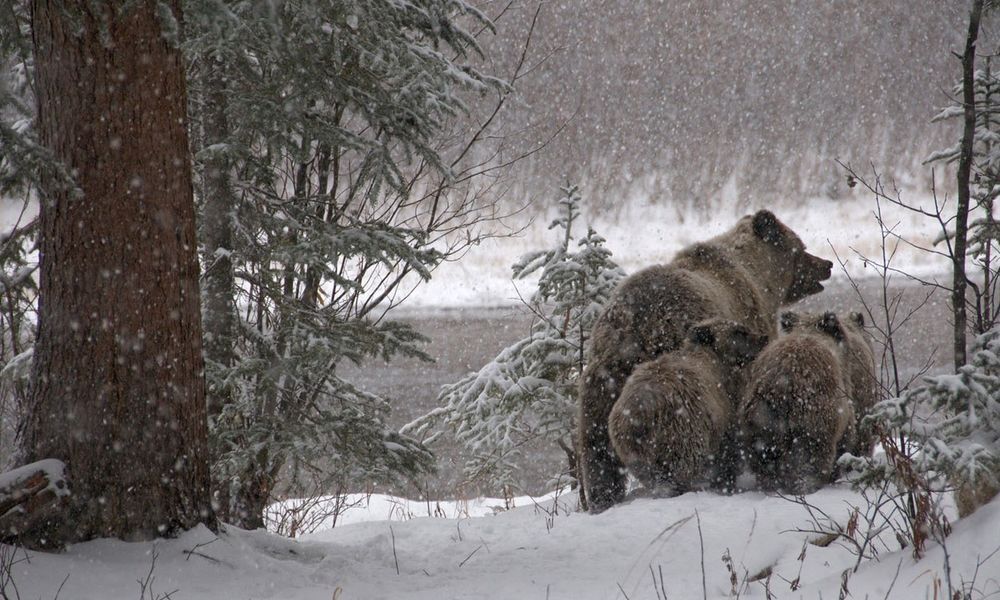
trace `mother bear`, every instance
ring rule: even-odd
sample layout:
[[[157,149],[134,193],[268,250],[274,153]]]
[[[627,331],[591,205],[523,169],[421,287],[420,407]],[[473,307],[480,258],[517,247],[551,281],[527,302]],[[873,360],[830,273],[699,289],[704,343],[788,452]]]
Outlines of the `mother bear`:
[[[741,218],[731,230],[681,251],[670,264],[651,266],[621,281],[593,329],[588,363],[581,379],[578,446],[580,477],[588,507],[590,511],[602,511],[624,498],[626,477],[622,463],[614,453],[608,433],[608,416],[628,377],[636,366],[680,347],[690,326],[713,317],[740,322],[755,333],[772,337],[776,334],[776,314],[779,307],[824,290],[820,282],[831,277],[832,262],[806,253],[802,240],[769,211],[764,210]]]

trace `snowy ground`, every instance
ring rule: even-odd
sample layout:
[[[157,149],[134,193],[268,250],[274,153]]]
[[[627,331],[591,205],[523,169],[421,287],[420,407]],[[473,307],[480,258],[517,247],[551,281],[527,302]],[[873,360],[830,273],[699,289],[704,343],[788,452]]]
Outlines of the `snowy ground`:
[[[174,540],[140,543],[102,540],[76,545],[63,554],[19,553],[12,571],[20,598],[56,598],[73,599],[106,600],[144,598],[203,599],[446,599],[450,598],[533,599],[657,599],[660,582],[670,600],[735,597],[723,555],[732,556],[738,594],[744,598],[766,598],[765,581],[743,582],[771,568],[768,586],[772,598],[838,598],[844,571],[853,569],[857,558],[840,542],[823,547],[807,543],[820,537],[794,530],[810,528],[805,509],[786,500],[756,493],[728,496],[694,492],[677,498],[636,500],[595,516],[574,511],[568,498],[517,499],[518,508],[493,514],[492,501],[437,506],[447,517],[420,516],[424,502],[400,512],[397,500],[375,497],[370,507],[347,514],[345,524],[293,541],[266,532],[229,529],[218,536],[201,527]],[[935,546],[917,563],[908,552],[882,549],[877,559],[864,561],[856,572],[848,574],[847,587],[852,598],[946,598],[944,550]],[[975,578],[973,599],[1000,593],[1000,555],[993,555],[999,546],[1000,501],[996,501],[956,525],[947,545],[954,589]],[[806,498],[844,523],[859,497],[845,488],[832,486]],[[899,549],[887,533],[886,540],[892,550]],[[7,596],[17,597],[8,583]],[[141,596],[143,581],[150,582]]]
[[[730,576],[721,557],[728,551],[737,572],[737,590],[743,598],[765,598],[764,582],[743,583],[744,578],[773,568],[768,590],[773,598],[838,598],[844,570],[854,566],[856,558],[840,543],[822,547],[805,543],[816,536],[793,531],[809,525],[803,507],[755,492],[729,497],[700,492],[671,499],[638,500],[597,515],[578,513],[569,498],[515,499],[516,509],[497,511],[503,500],[428,503],[378,496],[341,516],[338,525],[293,541],[267,533],[229,529],[219,536],[201,528],[176,539],[143,544],[101,540],[75,546],[60,555],[16,552],[12,572],[18,593],[0,576],[6,597],[82,599],[155,598],[191,599],[208,598],[370,599],[383,598],[658,598],[660,571],[668,599],[733,597]],[[598,217],[593,223],[627,271],[669,259],[679,248],[728,229],[739,216],[760,207],[721,202],[710,216],[680,218],[677,210],[636,200],[615,214]],[[493,241],[478,248],[462,262],[446,265],[410,301],[418,312],[432,308],[512,304],[518,297],[509,277],[509,266],[522,252],[552,245],[547,218],[539,218],[521,239]],[[852,247],[870,255],[878,252],[878,229],[871,216],[871,197],[859,195],[842,201],[816,200],[796,209],[774,207],[776,214],[802,236],[811,252],[852,258],[852,273],[868,274],[853,257]],[[947,596],[942,548],[936,548],[917,563],[886,534],[887,548],[847,578],[851,598],[935,598]],[[948,542],[953,586],[975,579],[976,599],[1000,593],[1000,537],[1000,499],[958,524]],[[808,498],[846,524],[851,505],[859,503],[857,495],[843,487],[830,487]],[[915,242],[926,246],[937,235],[933,224],[893,210],[887,220],[900,226]],[[898,267],[923,274],[942,272],[942,266],[905,247],[897,256]]]

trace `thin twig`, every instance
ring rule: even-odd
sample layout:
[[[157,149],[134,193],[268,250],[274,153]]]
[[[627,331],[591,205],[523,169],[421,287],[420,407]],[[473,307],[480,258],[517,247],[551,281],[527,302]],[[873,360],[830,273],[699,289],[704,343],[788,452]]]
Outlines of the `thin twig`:
[[[703,585],[703,599],[707,600],[707,587],[704,554],[704,544],[700,519],[700,514],[696,508],[695,514],[700,545],[701,559],[702,587]]]
[[[183,553],[187,554],[185,561],[189,560],[192,554],[196,554],[203,557],[214,561],[219,562],[218,560],[213,557],[205,555],[196,551],[200,548],[207,546],[215,542],[220,538],[217,537],[207,542],[196,544],[192,549],[188,550],[184,550]]]
[[[458,565],[460,568],[478,552],[483,546],[482,544],[475,549],[464,559]]]
[[[657,600],[664,600],[662,597],[660,592],[657,586],[657,580],[656,573],[653,568],[652,564],[650,562],[649,568],[652,579],[654,592],[657,596]]]
[[[53,600],[58,600],[60,594],[68,580],[70,576],[70,573],[67,574],[62,581],[54,596]]]
[[[395,567],[395,569],[398,576],[400,572],[398,561],[398,558],[396,550],[395,538],[393,529],[390,524],[389,528],[391,537],[393,555]]]
[[[622,595],[624,596],[625,600],[630,600],[629,596],[628,595],[625,591],[620,583],[617,583],[618,588]]]
[[[630,567],[624,578],[626,582],[633,580],[633,573],[635,577],[636,584],[634,590],[638,588],[638,584],[640,575],[636,574],[636,570],[641,562],[644,562],[643,556],[653,550],[652,554],[656,554],[662,546],[666,544],[681,527],[691,520],[695,516],[691,515],[680,519],[668,525],[649,542]]]
[[[904,559],[900,557],[900,560],[897,565],[893,579],[892,579],[884,597],[884,600],[888,600],[890,594],[898,578],[901,568],[902,563]]]

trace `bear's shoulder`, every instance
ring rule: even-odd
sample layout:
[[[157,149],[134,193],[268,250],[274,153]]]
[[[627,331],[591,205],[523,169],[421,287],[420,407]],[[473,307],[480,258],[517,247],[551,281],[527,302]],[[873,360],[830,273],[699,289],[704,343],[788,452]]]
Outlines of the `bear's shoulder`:
[[[732,249],[713,242],[709,241],[693,244],[678,253],[673,263],[674,265],[683,264],[710,267],[732,268],[736,266],[736,261]]]

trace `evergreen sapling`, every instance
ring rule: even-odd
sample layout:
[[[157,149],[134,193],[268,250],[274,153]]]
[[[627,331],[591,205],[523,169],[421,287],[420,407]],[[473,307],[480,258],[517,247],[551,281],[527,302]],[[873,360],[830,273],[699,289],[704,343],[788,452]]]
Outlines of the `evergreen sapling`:
[[[538,274],[537,288],[524,305],[535,317],[529,336],[502,350],[493,361],[455,383],[443,387],[438,397],[441,407],[407,425],[402,431],[415,435],[426,435],[429,444],[450,430],[470,455],[464,467],[469,480],[500,486],[516,485],[515,475],[523,445],[539,440],[559,446],[567,455],[569,478],[557,473],[553,485],[575,483],[576,454],[572,445],[576,427],[578,379],[583,369],[591,328],[624,272],[612,261],[604,239],[592,229],[574,244],[574,227],[580,215],[581,197],[577,186],[566,186],[559,204],[560,215],[549,227],[561,230],[560,242],[552,249],[528,253],[512,265],[514,279],[523,280]]]

